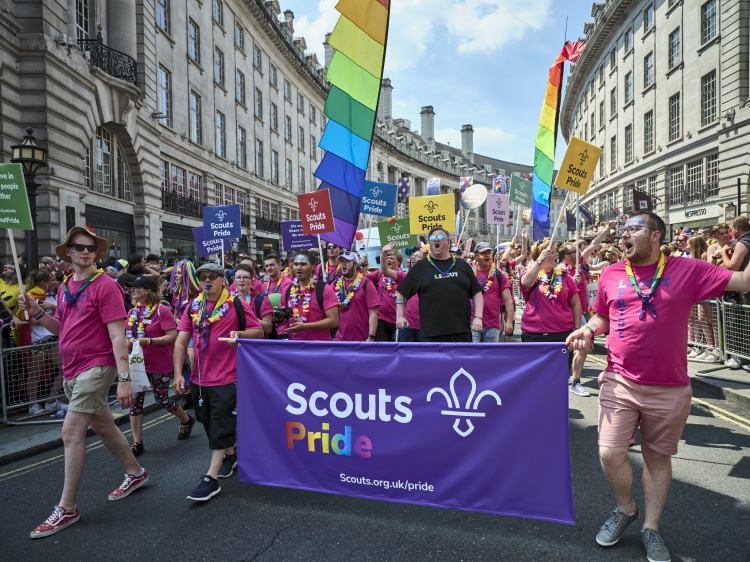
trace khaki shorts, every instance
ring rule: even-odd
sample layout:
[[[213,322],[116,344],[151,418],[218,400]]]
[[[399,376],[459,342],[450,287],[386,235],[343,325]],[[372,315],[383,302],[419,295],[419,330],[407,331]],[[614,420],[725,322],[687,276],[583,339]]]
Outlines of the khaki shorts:
[[[65,380],[63,384],[64,391],[70,403],[68,407],[69,411],[99,415],[105,412],[109,406],[107,398],[109,389],[117,377],[117,368],[113,366],[95,366],[81,373],[71,380]]]
[[[691,410],[692,389],[690,385],[676,386],[648,385],[640,384],[616,373],[604,371],[600,376],[598,439],[599,446],[610,447],[634,446],[636,434],[640,427],[641,442],[657,452],[666,455],[675,455],[679,451],[677,446]]]

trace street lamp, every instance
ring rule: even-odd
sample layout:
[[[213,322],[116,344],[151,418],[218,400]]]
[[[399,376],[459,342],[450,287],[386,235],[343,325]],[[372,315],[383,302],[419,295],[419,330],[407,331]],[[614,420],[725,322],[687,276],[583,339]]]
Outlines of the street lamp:
[[[25,135],[21,144],[11,146],[12,154],[11,163],[18,163],[22,165],[28,197],[33,229],[25,235],[25,251],[27,272],[37,268],[39,263],[37,242],[36,197],[38,185],[35,180],[36,173],[41,168],[47,166],[47,149],[36,145],[32,127],[28,127]]]

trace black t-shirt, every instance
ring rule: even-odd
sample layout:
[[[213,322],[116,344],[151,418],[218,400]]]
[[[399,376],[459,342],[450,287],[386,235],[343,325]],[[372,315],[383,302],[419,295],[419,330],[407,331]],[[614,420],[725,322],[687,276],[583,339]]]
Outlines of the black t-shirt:
[[[482,290],[470,266],[463,259],[457,259],[454,267],[445,277],[441,277],[436,269],[426,258],[414,264],[398,288],[398,292],[407,299],[415,294],[419,295],[420,334],[428,337],[461,333],[470,331],[471,319],[471,308],[470,299]],[[451,266],[453,259],[432,260],[441,272],[447,272]]]

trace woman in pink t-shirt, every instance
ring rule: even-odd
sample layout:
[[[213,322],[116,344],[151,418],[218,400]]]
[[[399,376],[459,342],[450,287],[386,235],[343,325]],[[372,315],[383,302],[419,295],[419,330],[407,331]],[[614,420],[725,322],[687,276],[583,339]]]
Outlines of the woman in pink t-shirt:
[[[180,424],[178,439],[183,440],[189,437],[196,419],[189,415],[169,397],[170,383],[173,372],[173,351],[176,338],[176,324],[171,310],[160,302],[156,280],[147,276],[141,276],[127,284],[131,289],[131,295],[136,302],[125,320],[126,337],[132,347],[132,342],[139,341],[142,347],[146,371],[151,384],[155,400],[158,405],[179,418]],[[143,407],[146,392],[137,392],[130,408],[130,421],[133,439],[131,450],[136,457],[146,451],[142,443]]]

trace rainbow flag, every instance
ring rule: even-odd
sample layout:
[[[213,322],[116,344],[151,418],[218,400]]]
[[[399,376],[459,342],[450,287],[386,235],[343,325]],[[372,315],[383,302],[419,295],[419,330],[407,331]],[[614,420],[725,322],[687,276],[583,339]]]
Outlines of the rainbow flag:
[[[340,0],[335,8],[341,15],[329,39],[329,43],[336,51],[327,69],[327,78],[331,85],[324,109],[328,122],[318,145],[326,152],[314,175],[322,182],[318,189],[330,190],[336,232],[320,233],[324,240],[348,249],[352,247],[358,224],[360,204],[368,163],[382,76],[387,38],[390,0]]]
[[[561,97],[561,85],[565,61],[576,62],[585,47],[585,42],[566,42],[562,50],[550,68],[548,82],[535,143],[534,168],[532,183],[532,203],[533,239],[541,240],[549,235],[550,222],[549,215],[549,201],[554,169],[556,142],[559,120],[559,109]]]

